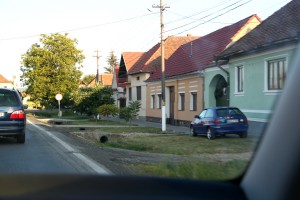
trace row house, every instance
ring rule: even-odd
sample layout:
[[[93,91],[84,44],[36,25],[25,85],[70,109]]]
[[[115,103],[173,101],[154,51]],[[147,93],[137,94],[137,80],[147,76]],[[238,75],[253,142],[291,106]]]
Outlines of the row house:
[[[253,15],[247,18],[202,37],[188,35],[186,36],[171,36],[165,39],[165,81],[166,113],[167,123],[178,125],[184,125],[188,124],[195,114],[199,114],[205,104],[204,92],[208,86],[205,83],[204,70],[213,62],[215,57],[257,26],[261,21],[257,15]],[[123,55],[122,55],[118,77],[127,79],[125,83],[126,87],[126,95],[127,105],[129,101],[139,100],[142,105],[139,115],[143,118],[149,121],[161,121],[161,53],[160,44],[157,44],[148,51],[143,53],[139,53],[134,62],[131,58],[132,64],[128,69]],[[217,82],[209,86],[215,90],[219,90],[223,92],[227,85],[227,79],[223,80],[217,80]],[[225,99],[214,99],[222,104],[228,104]]]
[[[252,31],[216,57],[216,64],[205,69],[205,85],[207,85],[205,92],[205,105],[206,107],[219,105],[213,96],[214,90],[209,86],[218,84],[218,80],[223,80],[228,81],[228,95],[229,105],[236,106],[240,108],[246,115],[250,121],[258,127],[262,128],[272,114],[273,106],[276,100],[280,95],[282,90],[289,75],[294,57],[295,53],[298,48],[300,28],[300,1],[292,1],[286,5],[269,17]]]

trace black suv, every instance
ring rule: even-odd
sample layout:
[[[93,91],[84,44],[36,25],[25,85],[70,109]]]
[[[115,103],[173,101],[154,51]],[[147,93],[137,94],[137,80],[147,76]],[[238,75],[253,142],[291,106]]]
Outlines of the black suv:
[[[13,89],[0,88],[0,136],[10,137],[14,137],[16,138],[18,143],[24,143],[25,141],[26,116],[19,92],[17,90]]]

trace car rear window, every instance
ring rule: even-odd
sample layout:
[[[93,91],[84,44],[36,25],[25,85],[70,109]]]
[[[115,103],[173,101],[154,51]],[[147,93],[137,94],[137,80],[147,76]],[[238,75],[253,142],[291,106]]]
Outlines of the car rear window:
[[[235,108],[224,108],[220,109],[217,109],[217,115],[220,117],[225,117],[237,115],[243,115],[243,114],[239,109]]]
[[[16,96],[17,95],[11,92],[0,92],[0,106],[18,106],[18,101]]]

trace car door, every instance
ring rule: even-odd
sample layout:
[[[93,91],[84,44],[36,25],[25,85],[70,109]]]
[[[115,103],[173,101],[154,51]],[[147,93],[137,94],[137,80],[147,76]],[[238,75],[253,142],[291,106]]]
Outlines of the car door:
[[[207,109],[204,109],[199,115],[199,117],[195,118],[194,121],[194,129],[196,133],[203,133],[203,122],[205,118],[205,115],[207,111]]]

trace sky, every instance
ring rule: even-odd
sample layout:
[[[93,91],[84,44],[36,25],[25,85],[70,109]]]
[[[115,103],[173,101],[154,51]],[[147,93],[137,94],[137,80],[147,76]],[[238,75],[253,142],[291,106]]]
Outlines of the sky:
[[[20,75],[21,57],[33,44],[39,42],[40,34],[67,33],[69,38],[78,40],[77,48],[82,50],[85,57],[82,70],[84,75],[91,74],[95,74],[97,69],[96,56],[97,49],[100,55],[99,66],[100,72],[103,72],[103,68],[108,66],[107,61],[110,52],[114,51],[115,56],[120,60],[122,52],[144,52],[148,50],[156,44],[160,42],[160,15],[159,11],[160,0],[0,0],[0,73],[11,81],[15,75],[18,79]],[[163,3],[165,9],[163,13],[164,18],[164,38],[171,36],[184,36],[188,34],[195,36],[202,36],[239,21],[256,13],[263,20],[288,3],[291,0],[169,0],[164,0]]]

